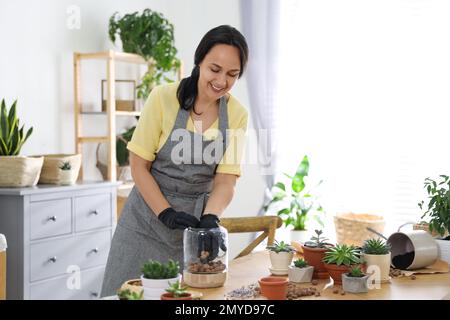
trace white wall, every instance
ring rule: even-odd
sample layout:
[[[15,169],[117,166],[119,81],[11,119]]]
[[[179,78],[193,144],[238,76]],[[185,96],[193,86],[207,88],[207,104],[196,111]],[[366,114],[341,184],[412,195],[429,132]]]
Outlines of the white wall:
[[[75,151],[74,136],[73,93],[73,52],[93,52],[111,49],[121,50],[110,42],[108,35],[108,20],[115,11],[124,14],[147,8],[161,12],[174,24],[176,45],[185,68],[185,73],[189,73],[192,68],[194,51],[202,36],[211,28],[221,24],[230,24],[240,29],[240,15],[239,0],[217,0],[213,1],[201,0],[146,0],[113,1],[109,0],[90,1],[84,0],[70,1],[66,0],[14,1],[0,0],[0,99],[5,98],[9,105],[14,99],[18,99],[18,114],[22,123],[34,127],[34,132],[23,148],[21,154],[26,155],[54,153],[71,153]],[[258,172],[256,165],[245,165],[244,175],[239,181],[235,198],[224,216],[255,215],[263,198],[263,181]],[[102,62],[90,62],[82,63],[82,100],[87,109],[99,107],[100,97],[100,81],[105,75],[106,65]],[[102,116],[84,116],[83,121],[83,134],[88,135],[106,134],[106,126],[101,125],[106,118]],[[85,179],[99,179],[100,175],[95,167],[95,146],[84,147]],[[70,15],[67,10],[72,4],[80,8],[81,28],[72,30],[67,27],[67,21]],[[234,86],[233,93],[244,105],[249,107],[245,77]],[[230,240],[230,256],[234,256],[248,238],[244,235],[233,235]],[[117,71],[117,78],[135,75],[140,71],[128,66],[121,66]],[[132,119],[119,119],[119,129],[132,124]]]

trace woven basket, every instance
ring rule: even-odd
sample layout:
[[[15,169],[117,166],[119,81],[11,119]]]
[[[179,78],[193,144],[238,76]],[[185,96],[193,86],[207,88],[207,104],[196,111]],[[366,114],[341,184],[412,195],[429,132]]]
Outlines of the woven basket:
[[[44,161],[41,174],[39,181],[39,184],[47,184],[66,185],[70,185],[75,183],[78,177],[81,165],[81,154],[51,154],[47,155],[41,155],[44,157]],[[71,170],[61,170],[60,168],[65,162],[69,162],[71,166]]]
[[[375,234],[367,230],[367,226],[382,234],[383,234],[385,223],[384,217],[370,214],[343,213],[341,214],[337,214],[334,218],[337,239],[337,243],[341,244],[345,244],[358,246],[362,246],[365,240],[372,238],[379,238]]]
[[[42,157],[7,156],[0,156],[0,187],[22,187],[35,186],[38,182],[42,167],[44,158]]]

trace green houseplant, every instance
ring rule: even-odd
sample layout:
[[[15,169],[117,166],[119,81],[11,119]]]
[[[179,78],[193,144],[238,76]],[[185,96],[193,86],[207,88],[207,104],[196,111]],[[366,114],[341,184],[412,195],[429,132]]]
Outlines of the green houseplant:
[[[177,50],[174,44],[174,26],[161,13],[153,11],[150,9],[145,9],[141,14],[137,12],[126,14],[121,18],[117,12],[109,19],[109,36],[111,41],[115,42],[118,36],[121,40],[124,53],[125,52],[138,54],[148,61],[148,69],[142,79],[142,83],[137,87],[138,91],[137,94],[138,98],[146,99],[153,87],[161,83],[161,81],[172,82],[173,80],[168,77],[166,73],[175,72],[180,69],[180,61],[176,58]]]
[[[294,261],[294,265],[293,266],[289,266],[288,277],[289,275],[289,281],[298,283],[302,283],[311,282],[311,280],[313,275],[314,267],[309,265],[307,261],[303,259],[298,259]]]
[[[342,273],[342,284],[344,292],[355,293],[364,293],[368,292],[368,284],[367,284],[369,276],[362,271],[360,266],[353,266],[348,273]]]
[[[270,260],[272,265],[270,271],[275,275],[283,275],[288,274],[288,268],[292,261],[295,250],[294,248],[283,241],[279,242],[275,240],[273,245],[267,246],[268,251],[269,249]]]
[[[188,292],[187,291],[187,287],[182,285],[180,281],[176,281],[175,283],[170,283],[169,281],[169,287],[165,289],[166,293],[161,294],[161,300],[192,300],[192,294]]]
[[[332,244],[328,243],[328,239],[326,237],[322,236],[323,232],[322,230],[315,230],[315,234],[310,239],[310,241],[306,241],[302,246],[303,253],[304,257],[308,262],[314,269],[313,278],[324,279],[330,277],[324,265],[323,260],[324,255],[328,248],[332,246]]]
[[[159,300],[161,295],[164,293],[167,286],[167,282],[174,283],[181,280],[180,268],[179,263],[175,261],[170,259],[167,263],[163,263],[154,260],[150,260],[143,265],[141,270],[142,270],[141,280],[144,291],[144,295],[145,299],[150,300]]]
[[[446,175],[439,175],[440,179],[434,180],[430,178],[425,178],[424,187],[426,189],[428,196],[428,203],[426,209],[423,200],[418,204],[421,210],[427,209],[424,213],[421,218],[428,217],[428,224],[430,232],[436,231],[441,237],[440,239],[436,239],[439,249],[440,259],[444,260],[448,263],[450,263],[450,204],[450,178]]]
[[[371,239],[365,240],[361,250],[362,255],[362,259],[365,263],[367,268],[367,272],[370,273],[375,272],[375,281],[386,282],[390,281],[389,271],[390,273],[391,257],[391,248],[390,244],[381,239],[375,239]]]
[[[315,218],[323,228],[323,223],[320,214],[323,213],[323,208],[318,202],[318,198],[312,195],[312,188],[307,187],[305,179],[309,173],[309,160],[307,156],[304,156],[295,173],[293,176],[286,174],[285,175],[290,181],[289,189],[284,182],[277,182],[272,189],[272,198],[268,204],[263,208],[266,212],[275,204],[281,205],[281,209],[278,208],[277,215],[281,217],[286,227],[292,226],[294,232],[301,231],[300,235],[294,236],[291,232],[291,240],[298,240],[302,242],[306,241],[307,219],[311,216]],[[322,182],[321,180],[318,184],[319,186]]]
[[[2,99],[0,110],[0,172],[5,173],[0,176],[0,187],[19,187],[32,186],[37,184],[42,167],[44,158],[42,157],[29,157],[19,156],[22,147],[31,135],[33,131],[32,127],[25,131],[24,125],[20,126],[20,122],[16,111],[17,101],[15,101],[8,110],[4,99]]]
[[[342,284],[342,274],[348,272],[351,266],[356,264],[360,264],[361,261],[360,256],[360,251],[355,246],[344,244],[337,244],[336,246],[328,248],[328,250],[326,251],[323,259],[324,265],[335,284]]]

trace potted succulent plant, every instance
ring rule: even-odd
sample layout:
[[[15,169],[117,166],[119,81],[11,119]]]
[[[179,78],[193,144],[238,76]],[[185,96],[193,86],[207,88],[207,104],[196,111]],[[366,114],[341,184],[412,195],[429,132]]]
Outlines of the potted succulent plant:
[[[309,171],[309,159],[305,155],[293,176],[286,174],[285,175],[290,181],[290,190],[287,190],[285,183],[281,182],[276,183],[272,190],[272,198],[268,204],[263,208],[267,212],[272,205],[283,205],[277,208],[277,215],[281,217],[286,227],[292,226],[291,235],[291,241],[298,241],[303,243],[309,239],[307,227],[307,221],[310,217],[314,217],[323,228],[323,223],[321,216],[323,213],[323,208],[318,202],[318,198],[312,194],[313,188],[307,188],[305,176],[307,178]],[[316,187],[323,182],[321,180]]]
[[[314,267],[313,278],[318,279],[326,279],[330,277],[322,261],[326,251],[334,245],[327,243],[328,239],[322,236],[322,230],[315,230],[315,235],[311,237],[310,241],[305,242],[302,246],[303,254],[304,258],[310,265]]]
[[[192,294],[188,292],[187,293],[187,288],[186,286],[182,286],[180,281],[175,281],[177,282],[171,283],[169,281],[169,286],[166,290],[165,288],[166,293],[161,294],[161,300],[192,300]]]
[[[360,264],[360,253],[356,247],[351,245],[343,244],[338,244],[335,246],[330,248],[326,251],[323,259],[324,265],[329,274],[334,281],[335,284],[340,285],[342,282],[342,274],[348,272],[352,265]]]
[[[24,125],[20,126],[20,122],[16,113],[16,107],[17,101],[14,102],[8,112],[4,98],[1,103],[0,112],[0,172],[3,172],[0,176],[0,187],[24,187],[36,185],[39,179],[44,159],[43,157],[29,157],[19,156],[21,148],[33,132],[33,127],[24,132]]]
[[[142,266],[142,271],[141,280],[144,291],[144,298],[147,300],[159,300],[161,295],[164,293],[167,286],[167,282],[173,283],[181,280],[180,268],[179,263],[174,261],[170,259],[167,263],[162,263],[158,261],[150,260]]]
[[[391,245],[380,239],[369,239],[364,242],[362,249],[362,259],[365,263],[368,271],[366,271],[370,273],[372,268],[375,266],[379,269],[380,282],[386,282],[390,280],[389,272],[390,274],[391,257]]]
[[[368,280],[369,276],[362,271],[360,266],[353,266],[348,273],[342,273],[342,284],[344,292],[355,293],[364,293],[368,292]]]
[[[312,277],[313,275],[314,267],[309,265],[308,262],[303,259],[298,259],[294,261],[294,265],[293,266],[289,266],[288,277],[289,275],[289,281],[299,283],[311,282]]]
[[[261,294],[270,300],[285,300],[287,296],[288,288],[288,281],[286,278],[270,276],[271,277],[264,277],[258,280],[260,288]]]
[[[131,291],[128,289],[120,289],[117,291],[117,295],[120,301],[121,300],[143,300],[143,290],[139,293],[132,291]]]
[[[283,241],[279,242],[275,240],[274,245],[267,246],[270,255],[271,265],[270,271],[276,275],[286,275],[288,272],[288,268],[292,261],[295,250],[294,248]]]
[[[450,264],[450,236],[447,235],[450,233],[450,180],[449,176],[444,175],[440,175],[440,180],[435,181],[429,178],[425,179],[424,187],[427,191],[429,201],[425,212],[422,216],[422,220],[426,216],[429,220],[429,227],[431,233],[435,231],[441,236],[436,239],[439,249],[439,254],[440,258]],[[424,200],[418,204],[421,209],[424,209]]]

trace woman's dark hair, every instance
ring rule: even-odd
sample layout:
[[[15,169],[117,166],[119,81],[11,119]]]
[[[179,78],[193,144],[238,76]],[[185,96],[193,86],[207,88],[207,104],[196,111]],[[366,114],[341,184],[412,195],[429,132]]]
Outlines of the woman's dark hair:
[[[201,40],[195,52],[194,63],[194,67],[190,76],[185,78],[181,81],[177,91],[177,97],[181,108],[188,110],[193,107],[198,94],[198,88],[197,86],[200,74],[199,64],[201,63],[208,52],[217,44],[225,44],[234,46],[239,50],[240,60],[240,67],[239,78],[241,77],[245,68],[248,58],[248,46],[244,36],[236,29],[228,25],[221,25],[208,31]]]

